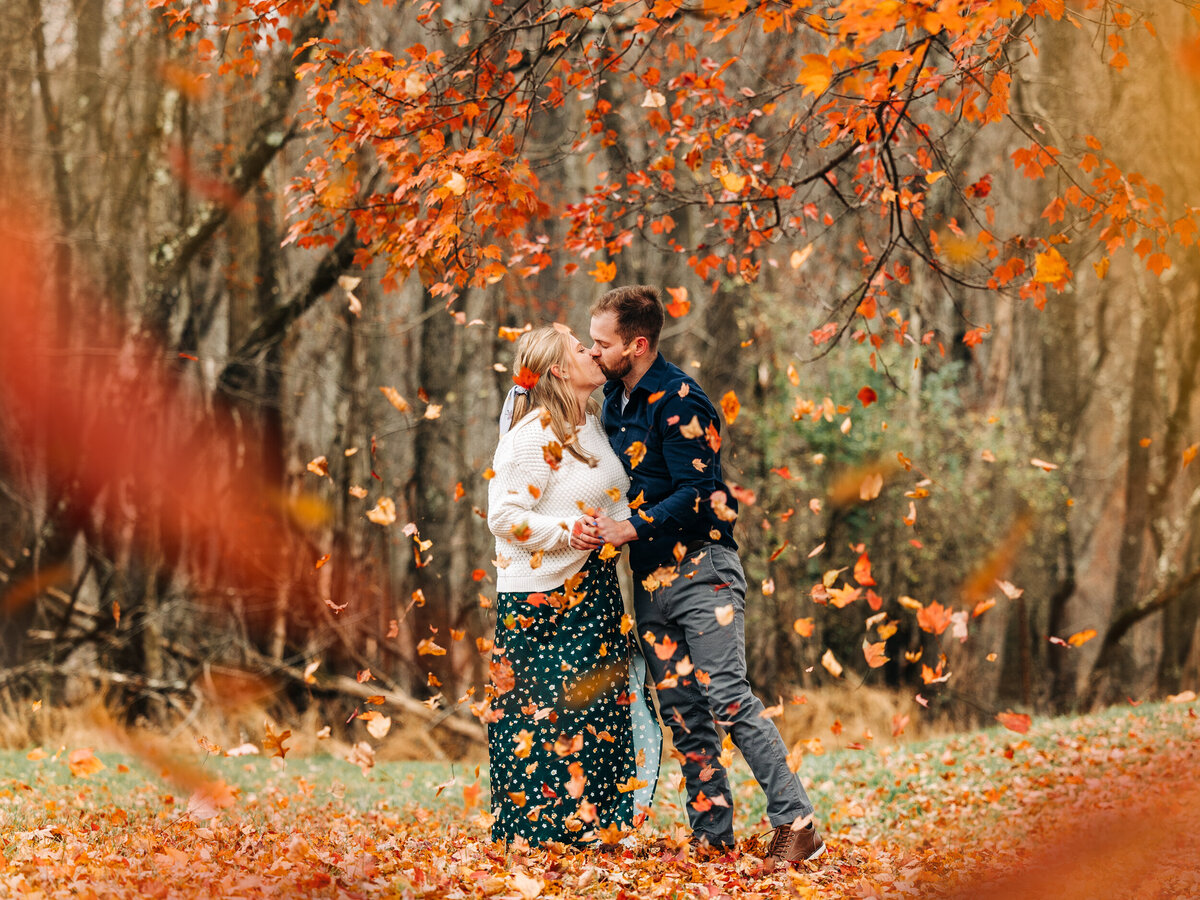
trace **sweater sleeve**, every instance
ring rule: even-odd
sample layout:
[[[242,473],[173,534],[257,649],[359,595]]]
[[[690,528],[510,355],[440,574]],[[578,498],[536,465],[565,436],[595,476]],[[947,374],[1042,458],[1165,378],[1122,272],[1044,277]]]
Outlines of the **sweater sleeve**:
[[[570,529],[577,516],[565,517],[538,512],[539,499],[548,487],[552,470],[547,460],[544,448],[556,438],[535,420],[520,424],[511,434],[511,440],[499,444],[493,463],[494,476],[489,485],[488,524],[491,532],[498,538],[511,541],[530,551],[551,551],[569,546]]]

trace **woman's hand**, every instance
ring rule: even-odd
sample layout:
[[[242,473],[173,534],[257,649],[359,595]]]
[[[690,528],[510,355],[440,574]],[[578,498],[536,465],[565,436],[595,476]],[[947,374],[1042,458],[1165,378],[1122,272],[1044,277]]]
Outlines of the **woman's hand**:
[[[589,516],[582,516],[573,523],[569,543],[573,549],[591,551],[597,549],[603,545],[604,541],[599,535],[594,517]]]

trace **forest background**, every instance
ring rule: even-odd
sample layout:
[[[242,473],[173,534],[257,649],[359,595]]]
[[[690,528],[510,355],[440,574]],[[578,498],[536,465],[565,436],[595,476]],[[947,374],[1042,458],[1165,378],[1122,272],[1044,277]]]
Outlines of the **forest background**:
[[[36,739],[49,711],[96,697],[126,719],[175,730],[214,710],[253,739],[306,714],[371,750],[399,720],[435,755],[478,748],[487,706],[495,548],[483,517],[497,411],[512,381],[513,339],[530,324],[564,320],[586,341],[589,303],[610,285],[659,285],[670,310],[662,348],[721,403],[723,461],[738,498],[752,681],[778,714],[795,715],[807,692],[863,707],[872,688],[888,694],[894,735],[912,718],[1027,727],[1027,716],[1185,692],[1200,680],[1200,561],[1197,403],[1200,23],[1191,4],[896,2],[437,2],[23,0],[0,18],[0,181],[5,200],[0,473],[0,697],[9,743]]]

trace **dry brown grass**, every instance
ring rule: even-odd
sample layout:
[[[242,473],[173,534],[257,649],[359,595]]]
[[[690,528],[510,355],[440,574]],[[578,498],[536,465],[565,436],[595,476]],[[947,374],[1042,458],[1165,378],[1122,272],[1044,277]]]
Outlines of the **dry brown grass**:
[[[286,743],[289,756],[328,754],[345,759],[361,741],[370,745],[378,761],[453,759],[473,763],[486,761],[486,746],[468,743],[444,731],[396,719],[384,738],[370,737],[361,721],[346,722],[350,712],[343,703],[311,706],[302,712],[267,704],[265,697],[239,697],[223,705],[207,696],[184,714],[170,709],[164,724],[155,727],[142,719],[126,725],[129,716],[113,706],[99,687],[71,706],[40,706],[14,699],[8,692],[0,692],[0,749],[91,747],[99,751],[137,752],[138,747],[154,753],[167,746],[176,754],[198,749],[202,740],[226,749],[249,743],[262,748],[268,727],[276,736],[290,730]],[[805,745],[805,752],[813,752],[814,738],[826,752],[851,745],[886,746],[939,736],[956,730],[953,722],[935,719],[913,701],[911,694],[863,687],[856,689],[826,689],[791,692],[783,701],[783,713],[774,719],[788,746]],[[901,735],[893,736],[893,728],[898,716],[909,716]]]

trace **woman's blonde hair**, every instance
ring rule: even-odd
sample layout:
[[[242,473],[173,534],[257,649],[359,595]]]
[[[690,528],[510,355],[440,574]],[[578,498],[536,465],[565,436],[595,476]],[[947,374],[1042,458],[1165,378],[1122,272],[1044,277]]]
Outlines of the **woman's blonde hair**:
[[[579,448],[576,438],[577,399],[566,378],[555,376],[550,370],[556,364],[565,377],[568,363],[570,330],[559,324],[551,324],[526,332],[518,342],[512,370],[519,375],[524,368],[538,378],[527,394],[518,394],[515,399],[512,421],[514,425],[522,420],[530,411],[540,408],[543,412],[543,424],[547,424],[566,452],[593,467],[597,461]],[[592,415],[598,413],[598,405],[593,398],[589,398],[585,412]]]

